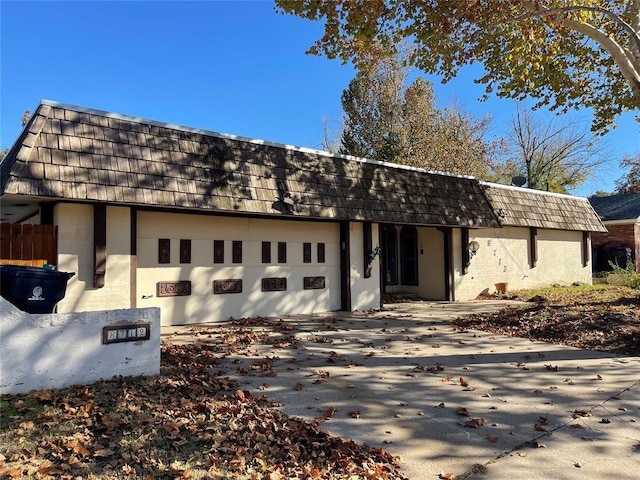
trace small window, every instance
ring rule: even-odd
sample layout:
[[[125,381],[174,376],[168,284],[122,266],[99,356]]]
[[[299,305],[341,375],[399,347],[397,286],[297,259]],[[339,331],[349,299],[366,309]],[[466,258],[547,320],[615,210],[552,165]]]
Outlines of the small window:
[[[236,264],[242,263],[242,241],[233,241],[232,244],[232,262]]]
[[[287,261],[287,246],[286,242],[278,242],[278,263],[286,263]]]
[[[325,243],[318,243],[317,246],[317,262],[320,263],[325,263]]]
[[[187,264],[191,263],[191,239],[180,239],[180,264]]]
[[[398,285],[398,265],[397,232],[395,227],[391,226],[386,226],[384,229],[382,238],[384,255],[382,259],[383,263],[384,281],[385,285]]]
[[[400,246],[401,268],[401,280],[403,285],[418,285],[418,278],[417,231],[415,227],[403,227],[400,233]]]
[[[312,258],[311,249],[312,248],[311,243],[303,243],[303,263],[310,263],[312,262]]]
[[[271,242],[262,242],[262,263],[271,263]]]
[[[162,239],[162,238],[158,240],[158,264],[170,264],[170,239]]]
[[[213,262],[216,263],[224,263],[224,241],[220,240],[214,240],[214,247]]]
[[[537,228],[531,226],[530,230],[529,249],[529,267],[532,268],[536,267],[538,259],[537,241],[537,237],[538,233]]]

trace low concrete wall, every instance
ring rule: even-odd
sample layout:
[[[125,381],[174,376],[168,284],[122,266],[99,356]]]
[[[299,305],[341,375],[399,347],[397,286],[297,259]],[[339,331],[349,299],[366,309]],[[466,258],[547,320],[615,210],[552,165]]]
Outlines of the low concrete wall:
[[[0,394],[25,393],[34,389],[57,388],[78,384],[86,384],[118,376],[158,375],[160,370],[160,308],[110,310],[78,313],[33,315],[22,312],[0,296]],[[116,343],[104,343],[103,338],[103,327],[126,326],[132,324],[149,324],[149,339],[138,339]],[[111,332],[110,338],[118,339],[118,335],[127,332]]]

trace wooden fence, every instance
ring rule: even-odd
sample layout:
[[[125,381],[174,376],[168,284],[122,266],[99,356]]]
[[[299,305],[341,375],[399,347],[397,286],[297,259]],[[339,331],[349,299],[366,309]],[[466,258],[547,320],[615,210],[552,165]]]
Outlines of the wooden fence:
[[[57,265],[57,226],[50,225],[13,224],[3,223],[0,226],[0,264],[6,264],[32,266],[41,266],[45,264]]]

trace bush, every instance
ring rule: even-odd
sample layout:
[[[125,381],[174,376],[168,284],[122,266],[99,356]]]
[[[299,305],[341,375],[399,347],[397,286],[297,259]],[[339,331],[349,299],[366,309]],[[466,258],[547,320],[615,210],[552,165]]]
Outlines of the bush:
[[[633,262],[628,262],[626,268],[622,268],[616,263],[610,261],[609,264],[612,268],[612,274],[617,276],[620,279],[620,283],[624,286],[635,289],[640,289],[640,273],[635,272],[635,266]]]

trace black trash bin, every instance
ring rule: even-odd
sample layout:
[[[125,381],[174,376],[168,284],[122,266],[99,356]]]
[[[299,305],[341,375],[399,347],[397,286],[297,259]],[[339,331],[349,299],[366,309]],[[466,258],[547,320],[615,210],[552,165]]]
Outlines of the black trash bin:
[[[0,295],[24,312],[35,314],[52,313],[56,304],[65,297],[67,282],[74,274],[50,269],[43,268],[9,265],[0,265]]]

